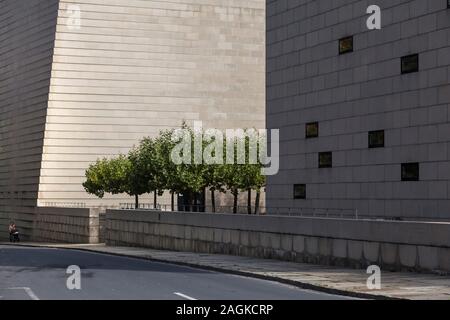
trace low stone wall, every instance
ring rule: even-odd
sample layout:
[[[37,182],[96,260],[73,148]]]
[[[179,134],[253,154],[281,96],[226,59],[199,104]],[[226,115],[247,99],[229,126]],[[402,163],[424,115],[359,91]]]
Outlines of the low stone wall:
[[[437,270],[450,271],[450,223],[442,223],[332,219],[268,216],[257,216],[193,213],[107,210],[105,238],[107,245],[143,246],[156,249],[227,254],[278,259],[301,262],[362,268],[375,263],[385,270],[400,270],[423,271]]]
[[[99,215],[100,209],[78,208],[37,207],[35,215],[32,238],[33,241],[48,242],[79,243],[99,243],[99,234],[100,222]]]
[[[4,212],[1,212],[0,210],[0,242],[9,240],[8,239],[8,227],[11,220],[10,220],[8,215]]]

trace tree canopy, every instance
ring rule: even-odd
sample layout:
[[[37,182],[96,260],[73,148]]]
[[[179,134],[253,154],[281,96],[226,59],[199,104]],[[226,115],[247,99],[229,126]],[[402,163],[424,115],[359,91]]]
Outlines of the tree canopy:
[[[112,194],[120,194],[124,193],[135,197],[135,207],[139,208],[139,195],[154,193],[154,205],[157,205],[157,196],[161,196],[166,190],[172,194],[172,210],[174,210],[174,194],[188,195],[192,200],[195,195],[208,190],[211,194],[212,211],[216,211],[215,192],[230,192],[234,198],[233,213],[237,212],[237,200],[240,192],[248,192],[248,213],[251,214],[251,192],[256,190],[255,209],[253,213],[258,214],[261,189],[265,186],[265,177],[262,173],[262,166],[259,161],[255,162],[250,159],[250,154],[258,154],[259,149],[263,147],[258,139],[254,140],[251,134],[244,137],[244,143],[239,145],[237,138],[224,142],[219,133],[212,134],[193,130],[184,124],[183,128],[185,135],[177,138],[176,129],[164,130],[155,138],[146,137],[126,155],[120,155],[116,157],[99,159],[86,170],[86,181],[82,184],[87,192],[101,198],[107,193]],[[174,161],[174,153],[181,159],[186,161]],[[185,143],[184,149],[178,147],[183,139]],[[206,158],[214,160],[214,163],[208,163]],[[202,159],[198,160],[200,151]]]

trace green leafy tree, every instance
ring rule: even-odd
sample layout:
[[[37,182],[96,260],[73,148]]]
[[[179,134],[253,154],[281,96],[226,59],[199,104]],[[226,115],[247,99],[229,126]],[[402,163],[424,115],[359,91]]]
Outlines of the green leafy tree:
[[[83,184],[84,189],[90,194],[92,194],[100,198],[104,197],[105,193],[107,193],[107,188],[105,178],[105,173],[109,164],[108,159],[105,158],[97,160],[94,164],[91,164],[85,173],[86,180]]]
[[[226,192],[225,185],[225,181],[224,177],[226,172],[224,166],[220,164],[212,164],[206,166],[203,172],[204,176],[204,182],[206,186],[210,191],[211,201],[212,212],[216,212],[216,191],[224,193]]]
[[[224,167],[224,183],[227,189],[229,190],[233,197],[233,213],[237,213],[238,209],[238,198],[241,186],[241,166],[236,164],[226,164]]]
[[[86,171],[86,180],[83,184],[83,186],[88,193],[95,195],[100,198],[104,197],[105,193],[109,193],[114,195],[119,194],[126,193],[129,195],[135,196],[137,206],[138,204],[138,196],[144,193],[136,185],[135,171],[132,163],[124,154],[117,157],[110,159],[105,158],[97,160],[97,162],[91,165]]]
[[[157,208],[157,197],[162,196],[167,184],[163,168],[164,164],[163,158],[158,141],[159,140],[146,137],[142,140],[139,145],[129,156],[137,171],[137,179],[141,182],[139,183],[146,191],[146,193],[154,192],[154,207]]]
[[[223,143],[223,160],[225,164],[206,164],[202,156],[200,163],[196,161],[195,150],[203,155],[215,151],[210,155],[220,157],[216,153],[220,146],[215,149],[211,146],[211,139],[207,143],[204,138],[205,132],[194,131],[183,122],[183,128],[189,133],[183,137],[187,150],[181,152],[185,161],[177,162],[172,158],[173,152],[180,142],[174,138],[175,130],[162,130],[157,138],[145,138],[129,152],[128,156],[121,155],[112,159],[100,159],[86,170],[86,180],[83,184],[86,191],[101,198],[107,193],[116,194],[125,193],[135,197],[135,207],[139,208],[139,195],[154,192],[154,205],[157,206],[157,195],[162,196],[165,190],[169,190],[171,194],[171,207],[174,211],[174,194],[181,193],[188,199],[189,207],[193,205],[198,194],[208,189],[211,193],[212,212],[216,212],[215,192],[225,192],[229,190],[233,196],[233,214],[238,212],[238,198],[240,190],[248,192],[248,213],[251,214],[251,200],[252,190],[256,190],[255,209],[255,214],[259,214],[259,206],[261,190],[265,184],[265,178],[261,173],[261,163],[251,164],[248,157],[254,144],[250,142],[250,136],[245,139],[245,152],[247,156],[242,164],[237,164],[239,159],[237,141],[233,139],[234,164],[226,164],[227,145]]]
[[[246,159],[245,164],[241,166],[240,186],[242,190],[247,192],[247,213],[252,215],[252,204],[251,199],[253,190],[256,191],[255,208],[255,214],[259,214],[260,205],[261,189],[265,186],[266,180],[265,176],[262,173],[263,166],[260,161],[260,159],[257,159],[256,163],[250,162],[249,155],[252,154],[257,155],[261,151],[265,151],[260,149],[265,147],[263,144],[264,139],[257,134],[255,130],[247,136],[245,141]]]
[[[260,202],[262,189],[266,186],[266,176],[264,176],[261,172],[262,166],[259,166],[259,170],[255,173],[255,182],[254,187],[256,191],[255,208],[255,210],[254,214],[257,215],[260,213]]]
[[[252,214],[252,202],[251,204],[252,191],[255,187],[255,183],[254,179],[256,171],[259,170],[257,166],[257,165],[246,164],[241,166],[239,184],[240,187],[242,191],[246,191],[247,193],[247,210],[248,214]]]
[[[237,152],[237,142],[234,138],[233,140],[228,140],[227,143],[228,145],[232,143],[232,146],[227,146],[225,154],[225,158],[231,158],[231,155],[227,155],[227,152],[233,149],[233,164],[225,162],[220,168],[221,172],[221,179],[226,189],[232,194],[233,198],[233,213],[236,214],[238,210],[238,198],[242,183],[241,182],[241,165],[237,164],[238,157]]]
[[[226,191],[224,183],[224,176],[225,172],[224,167],[226,151],[226,146],[223,140],[223,132],[217,130],[212,131],[204,131],[203,135],[202,152],[204,156],[203,158],[204,164],[203,173],[204,191],[209,190],[210,194],[212,212],[216,212],[216,191],[225,193]]]
[[[175,212],[175,194],[181,193],[183,187],[182,182],[178,174],[178,168],[176,164],[172,161],[171,157],[171,153],[174,148],[176,144],[172,139],[174,135],[174,130],[172,129],[170,130],[165,130],[161,131],[159,135],[156,139],[157,148],[158,152],[158,156],[160,160],[160,175],[164,176],[163,182],[164,186],[164,189],[169,191],[171,195],[171,210]]]
[[[167,189],[171,190],[172,196],[175,192],[182,194],[188,201],[190,210],[196,199],[198,194],[204,191],[205,184],[204,175],[205,166],[201,163],[197,163],[195,157],[195,141],[196,137],[200,143],[199,147],[200,153],[202,149],[202,132],[198,132],[193,130],[183,123],[182,132],[177,132],[174,130],[162,131],[158,139],[159,143],[163,169],[162,171],[166,173],[165,184]]]
[[[140,155],[140,151],[139,147],[134,147],[129,153],[127,159],[129,163],[128,179],[127,184],[127,189],[126,193],[130,195],[135,197],[135,209],[139,209],[139,196],[146,194],[150,192],[148,182],[149,177],[146,175],[149,173],[144,170],[146,165],[142,159]]]
[[[195,131],[188,127],[186,129],[190,132],[191,142],[191,163],[183,163],[178,166],[178,173],[181,179],[181,183],[183,191],[187,196],[191,205],[196,205],[197,195],[204,192],[205,188],[208,184],[205,179],[205,173],[206,167],[203,161],[196,162],[195,155],[196,148],[195,141],[199,141],[200,146],[198,151],[203,155],[203,132],[199,131]]]

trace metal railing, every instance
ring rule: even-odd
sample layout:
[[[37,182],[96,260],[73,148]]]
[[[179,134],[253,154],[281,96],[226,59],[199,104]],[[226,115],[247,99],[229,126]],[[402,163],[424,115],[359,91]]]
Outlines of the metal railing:
[[[216,206],[214,210],[211,205],[174,205],[174,211],[191,212],[224,213],[233,213],[233,206]],[[146,203],[139,203],[139,210],[165,211],[169,212],[172,211],[172,206],[169,204],[157,204],[157,205]],[[135,203],[122,203],[118,206],[123,210],[135,210]],[[241,214],[248,214],[248,206],[238,206],[236,213]],[[265,211],[261,211],[260,210],[259,214],[265,214]],[[254,207],[251,208],[253,215],[254,213]],[[263,210],[265,209],[262,207]]]
[[[78,202],[45,202],[40,206],[45,207],[50,207],[69,208],[85,208],[87,207],[86,203]]]
[[[355,209],[329,208],[301,208],[279,207],[269,207],[261,206],[258,211],[258,215],[281,216],[312,217],[318,218],[341,219],[364,220],[399,221],[419,221],[430,222],[435,221],[450,222],[450,214],[448,218],[444,217],[394,216],[388,216],[361,214]],[[174,211],[205,213],[220,213],[233,214],[234,210],[233,206],[216,206],[214,211],[212,205],[175,205]],[[171,212],[172,208],[170,204],[159,204],[155,207],[153,204],[143,203],[139,205],[139,210],[145,210]],[[245,206],[239,205],[235,214],[244,215],[249,215],[249,207]],[[134,210],[136,206],[132,203],[122,203],[119,209],[126,210]],[[253,205],[250,211],[253,216],[255,213],[255,208]]]
[[[140,203],[138,207],[138,209],[143,210],[163,211],[172,211],[167,209],[167,205],[164,205],[158,204],[155,206],[154,204],[146,203]],[[135,210],[136,208],[135,204],[133,203],[121,203],[120,202],[119,207],[121,210]]]
[[[369,220],[400,221],[444,222],[450,222],[450,212],[448,217],[442,217],[406,216],[388,216],[361,214],[355,209],[329,208],[303,208],[281,207],[272,207],[260,206],[257,215],[286,216],[311,217],[321,218],[340,219]],[[234,214],[234,207],[231,205],[222,206],[224,205],[216,206],[214,210],[211,204],[205,205],[175,205],[174,211],[193,212],[219,213],[230,214]],[[45,202],[40,206],[47,207],[74,208],[88,208],[87,203],[67,202]],[[145,210],[171,212],[173,207],[169,204],[157,204],[155,207],[153,203],[139,203],[139,210]],[[135,210],[135,203],[120,203],[119,206],[92,206],[103,210],[110,209]],[[241,214],[248,215],[251,211],[251,214],[255,215],[255,207],[253,204],[250,209],[244,205],[238,205],[235,214]]]

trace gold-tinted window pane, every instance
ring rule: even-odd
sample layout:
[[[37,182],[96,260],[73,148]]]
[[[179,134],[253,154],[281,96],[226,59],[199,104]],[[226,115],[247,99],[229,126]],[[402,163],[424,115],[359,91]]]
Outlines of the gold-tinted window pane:
[[[319,135],[319,124],[316,122],[312,123],[310,123],[306,124],[306,138],[311,138],[318,137]]]
[[[331,168],[332,166],[332,153],[330,152],[322,152],[320,153],[319,154],[319,168]]]
[[[339,40],[339,53],[342,54],[353,52],[353,37],[347,37]]]

